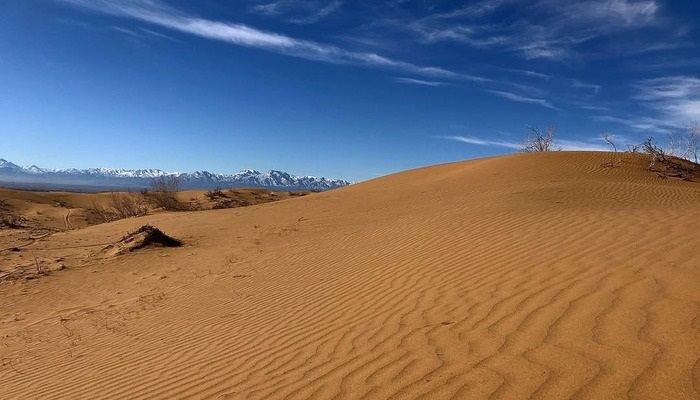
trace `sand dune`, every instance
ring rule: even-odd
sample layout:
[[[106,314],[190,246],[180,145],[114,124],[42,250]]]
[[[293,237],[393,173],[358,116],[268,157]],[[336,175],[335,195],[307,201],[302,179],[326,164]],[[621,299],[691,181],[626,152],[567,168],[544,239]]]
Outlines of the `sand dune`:
[[[94,211],[95,205],[109,208],[112,192],[88,193],[82,193],[51,191],[40,192],[0,188],[0,212],[9,211],[17,213],[25,217],[27,227],[36,230],[65,230],[82,228],[104,222]],[[221,190],[221,196],[209,198],[204,190],[192,190],[178,192],[177,199],[187,207],[196,210],[219,208],[233,208],[264,203],[281,200],[291,197],[307,195],[310,191],[296,191],[292,192],[272,191],[265,189],[254,189],[239,188],[235,189]],[[128,195],[124,192],[114,192],[118,196]],[[139,194],[135,191],[134,198],[139,198]],[[160,211],[151,209],[151,213]]]
[[[255,399],[290,398],[620,399],[700,399],[700,183],[661,178],[645,169],[646,161],[642,155],[621,155],[621,167],[603,168],[609,154],[556,152],[491,158],[418,169],[332,191],[247,208],[152,215],[58,233],[30,245],[14,255],[49,263],[63,262],[69,267],[44,278],[0,284],[0,399],[183,398]],[[184,241],[179,248],[148,248],[116,257],[102,251],[102,247],[147,222]]]

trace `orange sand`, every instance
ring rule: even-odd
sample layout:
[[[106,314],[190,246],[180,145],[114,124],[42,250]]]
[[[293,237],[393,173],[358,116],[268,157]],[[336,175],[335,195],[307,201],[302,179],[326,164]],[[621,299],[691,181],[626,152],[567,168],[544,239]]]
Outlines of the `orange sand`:
[[[644,156],[623,154],[620,168],[603,168],[609,154],[556,152],[492,158],[417,169],[332,191],[247,208],[152,215],[58,233],[30,245],[15,255],[48,263],[61,259],[69,268],[38,279],[0,283],[0,399],[186,398],[253,399],[287,398],[560,399],[691,399],[700,397],[700,183],[660,178],[646,170]],[[110,256],[99,249],[146,222],[185,242],[184,247],[144,249],[121,256]]]

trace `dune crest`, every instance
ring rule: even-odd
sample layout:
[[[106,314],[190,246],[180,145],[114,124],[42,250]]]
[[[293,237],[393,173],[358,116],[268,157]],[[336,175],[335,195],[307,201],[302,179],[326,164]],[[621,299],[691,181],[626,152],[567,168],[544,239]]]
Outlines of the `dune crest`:
[[[700,183],[661,178],[647,169],[644,155],[620,154],[617,168],[605,168],[609,153],[555,152],[490,158],[416,169],[332,191],[244,208],[150,215],[59,233],[21,249],[19,254],[44,260],[65,259],[69,268],[38,280],[0,284],[0,381],[0,398],[217,398],[222,399],[321,398],[596,399],[600,398],[675,399],[700,398],[700,240]],[[94,251],[144,224],[152,224],[187,244],[181,247],[149,249],[108,258],[94,257]]]

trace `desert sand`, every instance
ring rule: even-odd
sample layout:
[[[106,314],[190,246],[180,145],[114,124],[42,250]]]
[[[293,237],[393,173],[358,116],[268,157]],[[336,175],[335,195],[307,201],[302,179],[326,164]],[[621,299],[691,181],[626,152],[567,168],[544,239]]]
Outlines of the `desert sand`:
[[[43,231],[69,230],[82,228],[105,222],[93,211],[96,205],[109,209],[112,192],[84,193],[53,191],[40,192],[5,188],[0,188],[0,212],[7,210],[26,217],[26,227],[36,233]],[[238,189],[220,190],[221,196],[207,197],[207,191],[201,190],[190,190],[177,192],[176,198],[186,207],[195,210],[203,210],[215,208],[231,208],[266,203],[309,194],[309,191],[272,191],[264,189]],[[115,192],[116,195],[132,196],[137,199],[141,196],[137,190],[132,193]],[[160,211],[150,209],[151,213]]]
[[[661,178],[647,169],[644,155],[618,154],[620,166],[605,169],[608,153],[551,152],[481,159],[412,170],[327,192],[244,208],[151,215],[65,231],[29,242],[17,252],[0,242],[0,260],[33,263],[35,258],[54,273],[34,279],[0,283],[0,399],[191,398],[234,399],[370,398],[475,399],[700,399],[700,183]],[[104,249],[143,224],[151,224],[185,243],[181,248],[153,247],[118,255]]]

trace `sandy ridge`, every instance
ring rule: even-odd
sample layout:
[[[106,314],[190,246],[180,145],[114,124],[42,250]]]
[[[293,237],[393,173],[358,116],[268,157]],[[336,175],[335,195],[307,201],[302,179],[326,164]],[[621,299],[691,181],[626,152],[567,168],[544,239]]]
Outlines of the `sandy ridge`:
[[[245,209],[155,216],[60,234],[37,246],[60,247],[78,239],[107,240],[139,222],[152,222],[168,233],[190,240],[182,249],[150,250],[55,276],[22,287],[3,287],[1,310],[13,309],[27,320],[2,322],[3,359],[11,358],[22,374],[0,367],[4,398],[114,398],[700,398],[700,297],[696,225],[700,212],[700,190],[692,183],[654,178],[633,158],[618,169],[603,169],[604,153],[557,153],[550,155],[523,155],[440,166],[403,173],[341,190]],[[74,299],[57,291],[84,291]]]

